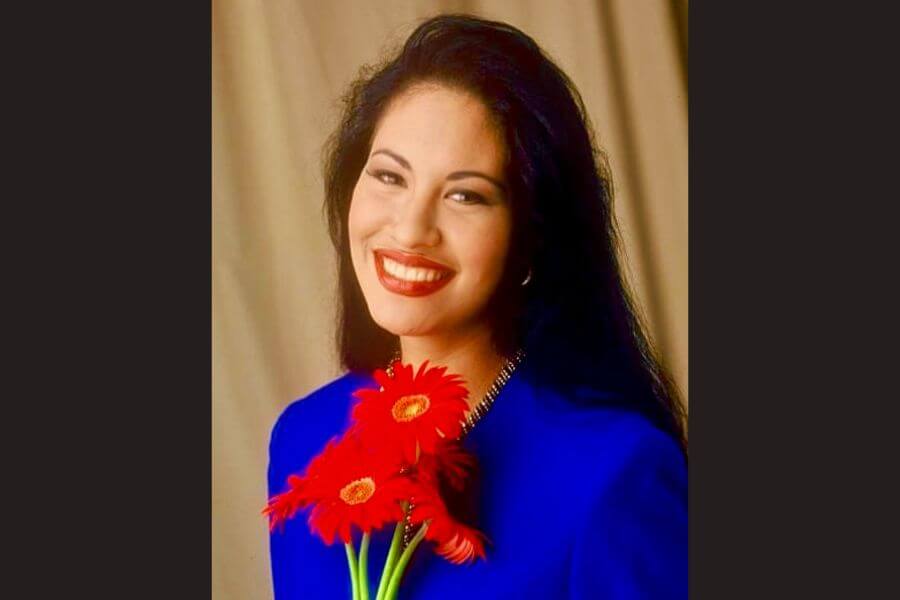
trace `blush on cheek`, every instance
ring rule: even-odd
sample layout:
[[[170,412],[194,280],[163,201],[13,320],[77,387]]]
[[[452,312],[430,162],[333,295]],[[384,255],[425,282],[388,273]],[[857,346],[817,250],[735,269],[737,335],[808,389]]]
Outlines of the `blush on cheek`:
[[[371,193],[364,184],[358,182],[351,200],[348,218],[348,231],[351,241],[369,236],[384,228],[390,221],[390,213],[387,206]]]
[[[350,206],[348,217],[348,235],[351,246],[355,251],[359,249],[359,246],[367,234],[367,230],[370,228],[369,223],[371,219],[371,213],[365,205],[365,201],[358,193],[354,193]]]
[[[383,234],[390,222],[390,216],[383,203],[369,191],[364,183],[358,182],[352,197],[348,213],[347,229],[352,262],[358,283],[368,301],[380,293],[380,283],[378,283],[372,248],[385,237]]]
[[[348,216],[347,229],[351,259],[358,282],[362,285],[364,278],[363,270],[365,263],[364,223],[360,222],[360,217],[364,215],[359,209],[358,203],[352,201]]]
[[[493,280],[498,279],[503,269],[508,249],[508,232],[501,222],[496,227],[490,228],[481,235],[471,238],[468,247],[470,251],[467,262],[472,265],[480,265],[482,278],[486,280]]]

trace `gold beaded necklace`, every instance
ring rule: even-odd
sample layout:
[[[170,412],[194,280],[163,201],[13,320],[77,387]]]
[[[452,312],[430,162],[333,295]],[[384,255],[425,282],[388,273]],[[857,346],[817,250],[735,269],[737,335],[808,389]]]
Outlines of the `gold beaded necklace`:
[[[483,397],[468,414],[462,424],[462,431],[458,439],[461,439],[470,432],[489,410],[499,394],[525,356],[524,350],[518,349],[512,357],[507,359],[489,388]],[[402,549],[408,545],[412,537],[412,528],[410,517],[413,505],[410,501],[405,517]],[[394,375],[392,364],[401,359],[400,351],[396,351],[385,371],[392,379]]]

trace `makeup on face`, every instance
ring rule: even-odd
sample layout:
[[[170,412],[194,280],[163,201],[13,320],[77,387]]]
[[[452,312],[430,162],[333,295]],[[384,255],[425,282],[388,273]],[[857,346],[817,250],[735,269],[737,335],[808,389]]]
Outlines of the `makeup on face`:
[[[398,336],[428,336],[478,325],[503,273],[512,227],[512,216],[503,174],[506,153],[503,138],[495,128],[486,107],[476,98],[451,88],[423,87],[395,99],[380,120],[367,163],[363,166],[353,193],[347,222],[352,262],[371,317],[382,328]]]
[[[391,292],[407,296],[425,296],[436,292],[444,287],[454,275],[455,271],[443,265],[422,256],[389,249],[382,248],[373,250],[374,259],[379,280],[383,287]]]

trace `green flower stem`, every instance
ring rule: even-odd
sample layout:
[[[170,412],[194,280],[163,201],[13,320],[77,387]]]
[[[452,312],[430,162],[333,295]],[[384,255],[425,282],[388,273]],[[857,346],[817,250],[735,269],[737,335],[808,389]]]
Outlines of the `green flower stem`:
[[[380,579],[379,586],[376,595],[376,600],[384,600],[384,595],[399,553],[405,527],[405,516],[408,509],[408,502],[402,502],[403,516],[395,528],[392,540]]]
[[[358,567],[356,555],[352,542],[348,543],[345,543],[345,547],[351,579],[352,593],[352,600],[360,600],[359,595],[358,572]]]
[[[428,527],[428,523],[424,523],[420,528],[412,539],[407,547],[403,552],[394,569],[385,595],[384,600],[395,600],[397,596],[400,583],[405,568],[417,546],[422,540]]]
[[[363,533],[359,556],[359,578],[360,600],[369,600],[369,585],[367,569],[368,564],[368,554],[370,539],[370,535],[367,533]]]

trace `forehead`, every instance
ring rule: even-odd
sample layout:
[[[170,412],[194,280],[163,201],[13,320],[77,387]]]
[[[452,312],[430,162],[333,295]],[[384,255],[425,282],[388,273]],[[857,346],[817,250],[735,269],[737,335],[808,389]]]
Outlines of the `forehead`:
[[[387,148],[404,156],[414,169],[473,169],[486,171],[499,178],[502,174],[506,153],[501,134],[485,104],[474,95],[438,84],[419,84],[393,98],[380,120],[373,138],[372,149]]]

